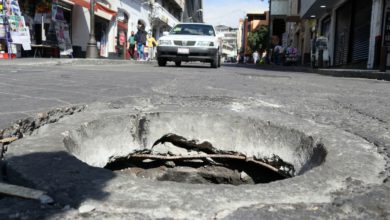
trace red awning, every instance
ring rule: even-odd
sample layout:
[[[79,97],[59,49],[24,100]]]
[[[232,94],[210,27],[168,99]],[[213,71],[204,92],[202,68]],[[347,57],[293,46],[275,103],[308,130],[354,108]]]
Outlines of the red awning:
[[[70,0],[73,2],[77,5],[90,9],[90,2],[87,0]]]
[[[128,30],[128,24],[121,21],[117,21],[119,22],[117,23],[119,28],[126,30]]]
[[[112,16],[116,16],[117,14],[117,12],[113,10],[112,10],[109,8],[104,6],[99,3],[96,4],[96,9],[97,9],[112,15]]]
[[[103,12],[107,13],[113,16],[116,16],[117,14],[117,12],[99,3],[96,3],[95,7],[95,11],[99,10]],[[70,0],[73,2],[77,5],[79,5],[88,9],[90,9],[90,1],[88,0]]]

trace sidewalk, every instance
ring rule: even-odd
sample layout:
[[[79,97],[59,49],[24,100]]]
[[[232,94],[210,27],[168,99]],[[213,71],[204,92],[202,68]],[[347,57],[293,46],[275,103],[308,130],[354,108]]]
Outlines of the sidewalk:
[[[85,59],[73,58],[75,59],[67,58],[15,58],[17,59],[7,60],[0,60],[0,66],[4,65],[9,66],[7,65],[21,66],[21,65],[25,66],[29,66],[50,65],[52,66],[57,65],[110,65],[115,64],[113,65],[136,64],[152,64],[156,62],[157,61],[138,61],[130,60],[108,59]]]
[[[236,64],[236,66],[250,68],[265,70],[274,71],[302,72],[307,73],[313,73],[323,75],[338,77],[364,78],[369,79],[374,79],[381,80],[390,81],[390,71],[384,72],[379,72],[379,70],[354,69],[336,69],[332,68],[326,69],[315,69],[310,67],[304,66],[288,66],[266,65],[240,64]]]

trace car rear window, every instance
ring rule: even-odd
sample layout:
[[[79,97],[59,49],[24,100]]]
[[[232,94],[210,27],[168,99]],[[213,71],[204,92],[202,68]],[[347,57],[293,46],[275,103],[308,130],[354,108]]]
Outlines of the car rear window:
[[[173,35],[198,35],[215,36],[214,30],[212,26],[211,25],[207,25],[189,24],[178,24],[180,25],[176,25],[171,31],[170,34]]]

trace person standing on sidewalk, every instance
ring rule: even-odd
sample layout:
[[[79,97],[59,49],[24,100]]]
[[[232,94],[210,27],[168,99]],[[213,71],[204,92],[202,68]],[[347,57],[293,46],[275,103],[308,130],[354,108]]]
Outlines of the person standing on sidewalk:
[[[137,49],[139,56],[139,60],[145,60],[144,51],[144,47],[146,44],[147,39],[146,35],[145,27],[142,25],[140,25],[137,32],[135,36],[135,40],[137,45]]]
[[[257,63],[259,59],[259,55],[257,51],[255,51],[255,53],[254,51],[252,55],[254,63],[254,64],[258,64]]]
[[[130,55],[130,59],[135,59],[135,43],[136,43],[134,31],[132,31],[131,34],[128,39],[128,50]]]
[[[156,45],[157,47],[157,42],[154,37],[153,37],[151,33],[150,32],[147,36],[147,44],[149,51],[149,55],[148,59],[150,60],[154,59],[155,49]]]

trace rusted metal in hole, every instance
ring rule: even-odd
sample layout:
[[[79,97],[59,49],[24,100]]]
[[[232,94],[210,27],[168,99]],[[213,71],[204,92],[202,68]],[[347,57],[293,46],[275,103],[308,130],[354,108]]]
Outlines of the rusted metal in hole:
[[[140,177],[163,181],[174,181],[188,183],[206,183],[239,185],[244,184],[250,184],[267,183],[292,177],[295,175],[294,167],[290,164],[285,162],[276,155],[270,158],[253,158],[237,152],[219,150],[213,147],[211,143],[205,141],[201,143],[195,140],[188,140],[181,136],[174,134],[167,134],[155,142],[152,149],[139,151],[130,154],[124,157],[112,158],[106,168],[115,171],[125,172]],[[170,143],[177,147],[181,148],[193,153],[189,155],[175,155],[171,153],[165,154],[157,154],[153,152],[153,147],[159,144],[164,144]]]

